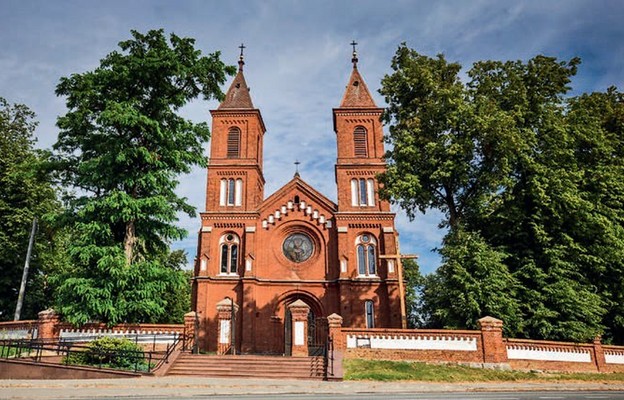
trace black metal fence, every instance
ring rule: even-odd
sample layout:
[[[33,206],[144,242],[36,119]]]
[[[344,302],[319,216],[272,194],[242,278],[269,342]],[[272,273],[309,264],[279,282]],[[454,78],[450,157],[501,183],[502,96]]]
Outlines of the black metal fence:
[[[164,350],[156,351],[154,341],[153,350],[100,350],[90,347],[89,343],[57,340],[17,339],[6,339],[0,340],[0,359],[21,359],[33,362],[43,362],[47,360],[56,360],[57,364],[72,365],[80,365],[93,367],[114,369],[142,373],[150,373],[169,362],[169,358],[176,349],[187,350],[193,343],[187,343],[185,335],[181,335],[176,337],[173,343],[169,343]]]

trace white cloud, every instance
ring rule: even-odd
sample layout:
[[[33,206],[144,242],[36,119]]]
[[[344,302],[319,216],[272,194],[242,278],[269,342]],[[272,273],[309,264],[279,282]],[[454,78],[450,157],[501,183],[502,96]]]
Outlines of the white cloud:
[[[117,42],[129,38],[130,29],[144,30],[163,27],[166,31],[196,38],[196,44],[205,54],[221,48],[223,60],[235,65],[241,41],[247,45],[245,71],[255,105],[261,109],[268,130],[265,140],[266,196],[292,178],[295,158],[301,160],[302,178],[332,199],[336,197],[333,170],[336,155],[331,109],[338,106],[350,72],[350,40],[359,41],[360,70],[379,105],[383,105],[381,96],[376,93],[382,76],[389,71],[390,60],[398,44],[403,41],[420,52],[431,55],[442,52],[451,60],[460,62],[466,69],[477,59],[525,59],[541,52],[564,59],[580,54],[584,61],[574,82],[577,91],[603,90],[612,84],[624,87],[624,3],[613,1],[598,2],[577,0],[548,2],[533,0],[520,2],[485,0],[466,2],[462,0],[436,2],[409,0],[386,2],[366,0],[356,2],[255,0],[234,2],[214,2],[183,0],[175,2],[70,0],[62,2],[4,1],[0,15],[0,96],[29,105],[38,115],[40,122],[37,132],[40,147],[48,147],[54,142],[57,130],[54,126],[56,116],[64,112],[64,101],[53,94],[59,77],[95,68],[102,57],[116,48]],[[443,234],[437,227],[439,215],[429,213],[410,222],[402,215],[397,221],[403,251],[418,253],[423,270],[432,271],[440,258],[429,250],[438,245]],[[205,171],[195,169],[192,174],[180,178],[179,192],[202,212],[204,206]],[[217,103],[196,101],[184,109],[185,116],[197,121],[209,121],[209,111]],[[189,230],[189,238],[175,245],[187,249],[192,260],[199,220],[182,217],[179,224]]]

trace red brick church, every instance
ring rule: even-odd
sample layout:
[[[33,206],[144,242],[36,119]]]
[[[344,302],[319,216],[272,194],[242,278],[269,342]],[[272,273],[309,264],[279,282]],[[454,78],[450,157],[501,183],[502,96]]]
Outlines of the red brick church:
[[[311,352],[315,342],[315,330],[324,325],[331,314],[341,315],[344,327],[381,328],[400,328],[404,319],[401,293],[398,236],[388,202],[379,198],[376,175],[385,170],[382,126],[380,120],[383,109],[377,107],[357,67],[358,59],[354,51],[352,72],[339,107],[332,110],[337,147],[335,177],[338,196],[337,204],[302,179],[298,173],[279,190],[265,198],[263,167],[263,141],[266,130],[260,110],[254,107],[243,72],[244,61],[241,53],[238,72],[219,107],[212,111],[212,133],[211,152],[207,172],[206,211],[202,213],[193,283],[192,305],[199,317],[199,345],[202,350],[221,351],[225,345],[238,353],[291,354],[294,347],[307,339]]]

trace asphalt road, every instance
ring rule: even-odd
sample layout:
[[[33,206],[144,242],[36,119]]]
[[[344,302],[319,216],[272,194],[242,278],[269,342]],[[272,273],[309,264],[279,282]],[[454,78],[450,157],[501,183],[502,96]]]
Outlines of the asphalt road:
[[[493,392],[483,393],[465,392],[443,393],[385,393],[365,394],[361,393],[353,394],[295,394],[255,395],[251,394],[243,395],[195,395],[187,397],[176,397],[176,400],[198,400],[202,399],[219,400],[303,400],[311,399],[328,400],[345,400],[349,399],[366,400],[482,400],[573,400],[624,399],[624,392],[607,392],[603,391],[585,392],[576,392],[562,391],[556,392],[547,391],[543,392]],[[122,399],[160,400],[170,398],[166,396],[133,396],[129,394]],[[114,397],[104,398],[98,397],[98,400],[120,400],[120,397]],[[82,400],[87,398],[72,398],[76,400]]]
[[[242,400],[257,399],[280,400],[334,399],[338,400],[353,399],[389,400],[394,399],[435,400],[439,399],[470,400],[482,399],[489,400],[524,400],[528,399],[549,400],[624,399],[624,383],[595,380],[590,382],[478,382],[452,383],[353,381],[335,382],[292,380],[246,379],[228,379],[168,376],[123,379],[47,380],[0,380],[0,399],[56,400],[63,399],[79,400],[174,399],[190,400],[213,399]]]

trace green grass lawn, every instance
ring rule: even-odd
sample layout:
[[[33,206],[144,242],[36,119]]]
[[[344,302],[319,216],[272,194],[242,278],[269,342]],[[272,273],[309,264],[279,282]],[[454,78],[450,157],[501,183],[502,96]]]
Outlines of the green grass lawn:
[[[399,381],[404,380],[434,382],[475,382],[530,381],[601,381],[624,382],[624,373],[607,373],[603,374],[591,373],[547,373],[493,370],[489,369],[474,368],[458,365],[451,365],[429,364],[419,362],[364,360],[344,360],[345,380]]]

